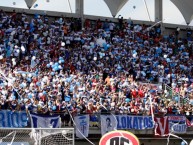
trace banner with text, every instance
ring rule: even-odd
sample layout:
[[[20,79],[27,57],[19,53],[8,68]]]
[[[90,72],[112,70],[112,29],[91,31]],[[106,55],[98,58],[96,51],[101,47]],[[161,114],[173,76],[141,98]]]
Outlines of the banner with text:
[[[27,113],[24,111],[13,111],[15,112],[8,110],[1,110],[0,113],[0,127],[9,127],[18,128],[27,126],[28,119],[27,117]]]
[[[153,121],[151,116],[136,116],[120,115],[114,115],[116,116],[110,115],[101,115],[101,133],[103,134],[112,130],[119,129],[134,129],[138,130],[149,129],[153,129],[154,127]]]
[[[146,129],[150,129],[154,128],[154,126],[153,121],[151,116],[134,116],[120,115],[116,115],[117,121],[117,129],[134,129],[139,130]]]
[[[169,126],[169,131],[175,133],[181,133],[179,134],[183,133],[186,133],[187,128],[186,121],[186,117],[184,116],[168,116]]]

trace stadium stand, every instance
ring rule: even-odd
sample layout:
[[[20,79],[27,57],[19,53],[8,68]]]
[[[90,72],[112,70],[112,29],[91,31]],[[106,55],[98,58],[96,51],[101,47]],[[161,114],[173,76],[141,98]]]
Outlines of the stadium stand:
[[[22,110],[26,109],[30,111],[41,113],[56,111],[61,111],[64,106],[68,106],[75,113],[90,113],[103,111],[100,104],[105,104],[109,109],[118,113],[136,113],[149,114],[148,99],[148,92],[155,90],[154,103],[156,113],[176,113],[180,114],[192,112],[192,68],[192,48],[187,44],[187,40],[191,39],[192,30],[187,31],[187,38],[178,38],[178,33],[176,32],[166,37],[161,36],[160,25],[156,26],[147,32],[148,26],[133,24],[131,20],[126,21],[122,24],[117,24],[107,20],[103,21],[99,20],[95,21],[89,20],[85,20],[85,27],[81,30],[81,20],[74,18],[60,18],[50,22],[46,16],[35,15],[30,21],[25,13],[21,14],[13,13],[10,16],[1,10],[1,66],[3,74],[14,82],[15,92],[13,87],[2,78],[1,81],[1,109]],[[167,84],[186,101],[182,108],[175,103],[180,99],[178,97],[172,98],[173,102],[167,102],[167,91],[164,95],[162,84]],[[175,109],[167,109],[174,106],[178,107]],[[161,85],[152,87],[155,83]],[[116,109],[114,104],[118,104]]]
[[[91,118],[100,114],[111,114],[151,115],[151,111],[158,116],[163,116],[171,114],[180,115],[184,115],[188,118],[192,116],[193,108],[193,73],[192,30],[187,29],[187,38],[180,38],[178,29],[174,30],[169,36],[161,36],[161,28],[159,24],[150,29],[150,25],[134,24],[132,20],[119,21],[116,23],[107,19],[103,21],[99,19],[95,21],[86,18],[83,29],[81,19],[63,17],[50,20],[48,16],[36,14],[32,17],[24,13],[7,13],[1,10],[0,15],[0,63],[1,70],[0,85],[0,110],[25,111],[40,114],[60,114],[62,120],[63,126],[72,126],[70,115],[74,116],[82,114],[89,114]],[[150,95],[152,99],[153,110],[151,110],[150,103]]]

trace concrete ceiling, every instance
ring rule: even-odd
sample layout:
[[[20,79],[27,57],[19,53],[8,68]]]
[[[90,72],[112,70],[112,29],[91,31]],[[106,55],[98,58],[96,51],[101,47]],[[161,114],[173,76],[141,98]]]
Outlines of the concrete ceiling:
[[[173,3],[179,10],[183,16],[187,24],[190,24],[191,20],[192,22],[193,16],[193,0],[171,0],[172,3],[173,1]]]
[[[104,0],[108,7],[113,17],[115,17],[117,14],[121,9],[129,0]]]
[[[28,8],[30,9],[37,0],[25,0],[26,3]]]
[[[183,16],[187,24],[188,24],[192,21],[193,17],[193,0],[170,0],[179,10]],[[107,5],[113,17],[115,17],[117,14],[121,9],[129,0],[104,0],[104,1]],[[28,8],[31,8],[37,0],[25,0],[26,4],[27,4]]]

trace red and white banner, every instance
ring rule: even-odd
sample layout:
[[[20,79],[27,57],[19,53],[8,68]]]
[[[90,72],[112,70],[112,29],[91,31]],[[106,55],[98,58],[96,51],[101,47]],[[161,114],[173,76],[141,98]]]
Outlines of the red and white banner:
[[[166,115],[165,117],[157,118],[155,118],[154,122],[155,120],[155,129],[154,132],[155,130],[155,135],[160,136],[168,136],[169,132],[169,129],[168,118]]]

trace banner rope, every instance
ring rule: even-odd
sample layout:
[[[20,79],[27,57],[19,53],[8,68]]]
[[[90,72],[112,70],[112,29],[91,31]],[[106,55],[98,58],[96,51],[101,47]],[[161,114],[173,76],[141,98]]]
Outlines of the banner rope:
[[[188,145],[187,141],[180,137],[174,134],[173,135],[174,130],[174,126],[178,125],[180,122],[179,120],[179,122],[172,125],[171,130],[171,131],[168,136],[167,141],[167,145],[169,145],[170,140],[170,136],[172,136],[176,138],[180,139],[187,145]]]

